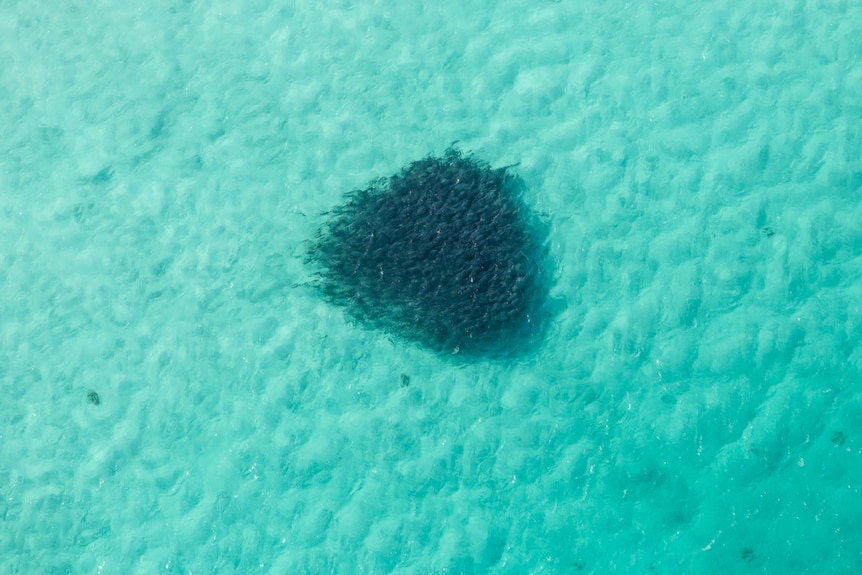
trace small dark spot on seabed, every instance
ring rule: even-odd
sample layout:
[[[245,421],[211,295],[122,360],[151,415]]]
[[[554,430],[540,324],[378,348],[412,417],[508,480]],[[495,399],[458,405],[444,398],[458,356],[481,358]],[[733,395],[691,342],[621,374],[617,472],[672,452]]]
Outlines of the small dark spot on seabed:
[[[770,238],[775,235],[775,233],[772,229],[772,228],[768,226],[764,226],[761,230],[761,231],[766,237]]]
[[[401,388],[405,388],[409,386],[410,384],[410,376],[406,374],[402,373],[400,377],[400,386]]]
[[[100,397],[98,393],[96,391],[90,390],[87,394],[87,398],[88,402],[94,405],[99,405],[100,403]]]
[[[838,431],[833,432],[831,442],[836,445],[840,446],[844,445],[846,441],[846,436],[843,431]]]
[[[95,185],[103,185],[109,183],[113,179],[114,173],[113,167],[109,165],[105,167],[95,174],[84,179],[85,182]]]
[[[750,547],[743,548],[741,553],[741,557],[744,561],[749,562],[753,561],[755,557],[754,550]]]
[[[151,273],[155,276],[159,277],[163,276],[169,267],[172,262],[170,258],[166,258],[155,264],[151,268]]]

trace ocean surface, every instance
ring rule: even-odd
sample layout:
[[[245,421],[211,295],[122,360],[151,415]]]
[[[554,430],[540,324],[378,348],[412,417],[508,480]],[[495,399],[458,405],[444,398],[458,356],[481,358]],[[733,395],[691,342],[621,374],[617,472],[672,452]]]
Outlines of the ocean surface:
[[[215,1],[0,0],[0,574],[476,574],[679,573],[856,574],[862,569],[862,0],[850,0],[368,1]],[[494,166],[509,166],[525,182],[525,202],[547,222],[558,312],[539,351],[509,362],[457,361],[364,326],[311,290],[303,246],[345,194],[431,154],[440,155],[453,143]]]

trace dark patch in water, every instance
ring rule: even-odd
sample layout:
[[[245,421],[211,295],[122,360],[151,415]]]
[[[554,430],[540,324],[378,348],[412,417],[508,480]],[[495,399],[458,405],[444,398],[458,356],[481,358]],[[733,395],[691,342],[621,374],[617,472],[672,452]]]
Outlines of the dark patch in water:
[[[831,441],[834,445],[841,446],[845,444],[846,440],[846,436],[843,431],[838,430],[833,432]]]
[[[94,405],[99,405],[100,403],[100,397],[98,393],[96,391],[90,390],[87,394],[87,398],[88,402]]]
[[[364,324],[380,328],[444,354],[494,358],[509,357],[536,347],[544,334],[550,278],[546,271],[546,230],[522,201],[523,183],[504,168],[495,169],[452,148],[441,158],[430,157],[410,164],[398,174],[372,183],[368,188],[350,193],[346,203],[334,210],[310,246],[307,260],[318,268],[316,283],[328,301],[341,305]]]
[[[86,181],[94,185],[104,185],[108,183],[112,180],[114,176],[114,171],[111,165],[105,167],[97,173],[93,175],[86,179]]]

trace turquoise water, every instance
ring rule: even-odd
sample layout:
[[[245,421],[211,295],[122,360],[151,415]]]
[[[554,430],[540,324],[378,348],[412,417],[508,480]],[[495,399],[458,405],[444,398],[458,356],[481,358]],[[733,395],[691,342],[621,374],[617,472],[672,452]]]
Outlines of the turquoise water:
[[[330,2],[0,2],[0,574],[119,573],[859,573],[862,560],[862,2],[831,0],[788,2],[674,1]],[[496,166],[517,164],[531,206],[548,220],[557,283],[551,295],[565,305],[539,354],[510,365],[453,362],[360,326],[308,290],[302,245],[346,192],[427,155],[442,153],[454,140]]]

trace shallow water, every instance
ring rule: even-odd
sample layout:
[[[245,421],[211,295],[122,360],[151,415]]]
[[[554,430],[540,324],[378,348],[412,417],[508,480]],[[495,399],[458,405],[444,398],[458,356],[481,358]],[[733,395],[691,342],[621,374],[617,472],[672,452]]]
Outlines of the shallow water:
[[[105,2],[0,2],[0,143],[0,538],[0,573],[679,573],[857,573],[862,565],[862,390],[862,201],[861,4],[824,0],[805,3],[563,2],[387,3],[150,2],[146,7]],[[429,154],[440,154],[454,142],[497,166],[511,165],[526,184],[526,201],[548,221],[560,312],[540,353],[512,364],[453,362],[357,324],[308,288],[303,244],[347,193]]]

